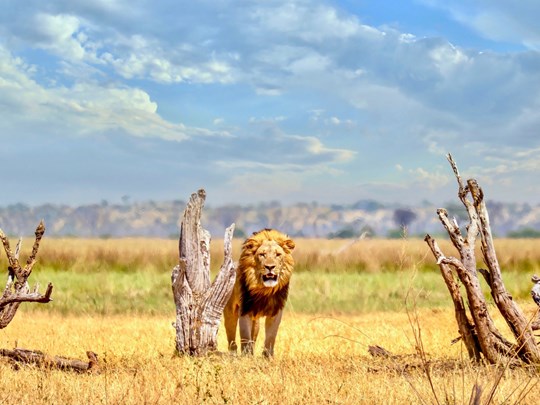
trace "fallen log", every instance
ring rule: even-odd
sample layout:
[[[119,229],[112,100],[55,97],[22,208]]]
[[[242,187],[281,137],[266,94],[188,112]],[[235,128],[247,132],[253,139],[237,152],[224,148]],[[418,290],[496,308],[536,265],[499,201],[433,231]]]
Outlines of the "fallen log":
[[[13,363],[18,366],[21,364],[33,364],[41,367],[57,369],[68,371],[72,371],[81,373],[85,372],[92,373],[100,373],[100,367],[98,361],[97,354],[91,351],[87,351],[88,362],[77,359],[69,358],[61,356],[51,356],[39,351],[29,350],[21,348],[16,348],[12,350],[6,349],[0,349],[0,356],[8,357]]]

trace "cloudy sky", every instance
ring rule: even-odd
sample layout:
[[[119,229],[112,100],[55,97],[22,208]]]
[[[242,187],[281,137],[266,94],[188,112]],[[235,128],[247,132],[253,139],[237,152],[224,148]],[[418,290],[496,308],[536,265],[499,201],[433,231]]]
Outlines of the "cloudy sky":
[[[210,205],[278,200],[285,204],[299,202],[348,203],[367,198],[412,204],[425,200],[437,203],[456,199],[456,185],[444,154],[452,153],[465,177],[476,177],[491,200],[540,203],[540,37],[540,1],[466,0],[341,0],[200,0],[196,1],[82,0],[0,0],[0,146],[1,182],[0,205],[22,202],[32,205],[46,202],[76,204],[119,201],[127,196],[133,201],[185,199],[200,187],[206,188]]]

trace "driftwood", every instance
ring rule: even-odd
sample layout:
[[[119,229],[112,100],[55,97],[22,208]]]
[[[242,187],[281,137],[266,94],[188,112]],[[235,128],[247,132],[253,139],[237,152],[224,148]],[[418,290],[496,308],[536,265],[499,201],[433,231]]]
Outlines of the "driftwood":
[[[6,357],[7,357],[17,365],[21,363],[26,364],[33,364],[41,367],[61,369],[66,371],[85,372],[97,373],[101,371],[98,363],[97,354],[91,351],[87,351],[88,362],[77,359],[73,359],[60,356],[50,356],[38,351],[34,351],[20,348],[16,348],[12,350],[4,349],[0,349],[0,355]]]
[[[31,254],[27,260],[26,264],[23,268],[19,261],[19,255],[22,243],[21,237],[17,244],[14,253],[11,249],[9,241],[4,233],[0,228],[0,240],[1,240],[8,259],[8,276],[6,286],[0,299],[0,329],[5,328],[11,321],[14,317],[21,302],[29,302],[46,303],[51,301],[51,295],[53,287],[50,282],[44,295],[38,292],[39,286],[37,285],[31,291],[27,280],[36,262],[36,257],[38,252],[41,239],[45,231],[45,227],[43,221],[41,221],[35,231],[35,240]]]
[[[232,258],[232,239],[234,228],[234,223],[225,231],[224,246],[224,260],[220,270],[213,283],[210,283],[210,233],[201,227],[200,218],[206,195],[205,190],[200,190],[192,195],[184,212],[180,230],[179,245],[179,264],[172,270],[172,287],[176,310],[176,349],[178,353],[198,356],[217,349],[217,334],[223,310],[232,292],[236,276],[234,264]]]
[[[503,361],[510,365],[522,363],[540,363],[540,352],[535,342],[531,325],[506,289],[502,279],[501,270],[497,259],[490,226],[488,212],[485,204],[483,191],[474,179],[469,179],[465,185],[455,163],[450,154],[447,156],[458,183],[458,197],[466,208],[469,219],[464,235],[455,219],[450,220],[445,209],[437,210],[439,218],[459,253],[459,258],[444,255],[434,239],[429,234],[424,238],[436,259],[454,304],[455,315],[460,335],[471,359],[495,364]],[[499,311],[505,320],[517,343],[509,342],[497,329],[489,312],[488,307],[480,286],[479,273],[481,274],[490,288],[493,299]],[[478,237],[480,238],[482,258],[488,269],[477,269],[475,246]],[[460,283],[465,287],[467,306],[460,289]]]

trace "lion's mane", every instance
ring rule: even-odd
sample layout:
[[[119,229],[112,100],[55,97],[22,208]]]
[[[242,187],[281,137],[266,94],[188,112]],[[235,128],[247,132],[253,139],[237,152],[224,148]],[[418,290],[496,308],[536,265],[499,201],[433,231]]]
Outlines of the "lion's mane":
[[[279,310],[283,308],[288,296],[290,278],[294,267],[294,261],[291,252],[294,247],[294,242],[286,235],[278,231],[271,229],[265,229],[255,233],[244,242],[237,270],[237,275],[239,288],[234,291],[241,296],[237,297],[240,304],[240,315],[244,315],[250,313],[256,316],[275,316]],[[254,254],[261,245],[268,240],[272,240],[278,243],[285,252],[280,271],[277,286],[270,288],[265,286],[261,283]]]

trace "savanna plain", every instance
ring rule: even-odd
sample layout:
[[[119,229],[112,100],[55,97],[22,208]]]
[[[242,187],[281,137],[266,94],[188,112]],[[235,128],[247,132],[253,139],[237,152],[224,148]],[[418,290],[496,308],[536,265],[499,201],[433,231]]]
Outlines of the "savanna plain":
[[[102,372],[79,374],[27,365],[15,366],[5,358],[0,360],[0,403],[7,404],[417,404],[468,404],[473,391],[480,390],[480,403],[511,404],[538,404],[540,369],[531,367],[514,369],[471,364],[461,343],[451,343],[458,334],[451,300],[428,246],[420,239],[365,239],[355,242],[343,240],[296,239],[295,267],[288,301],[276,344],[276,354],[270,361],[262,357],[262,342],[257,342],[256,355],[252,357],[227,355],[225,335],[221,327],[218,336],[220,353],[201,358],[181,357],[175,354],[173,321],[175,316],[170,277],[178,252],[176,239],[56,239],[45,236],[30,281],[45,286],[49,281],[54,284],[53,301],[47,304],[22,304],[14,320],[0,332],[0,347],[10,349],[17,347],[42,351],[48,354],[85,359],[87,349],[98,354]],[[531,275],[540,273],[540,240],[497,239],[495,243],[506,286],[528,317],[533,318],[537,309],[530,297]],[[223,255],[223,241],[213,240],[211,247],[213,275],[219,269]],[[376,344],[392,353],[392,357],[372,357],[367,350]],[[438,241],[446,255],[457,255],[449,242],[440,237]],[[496,308],[491,305],[500,330],[507,330],[504,321],[496,315]],[[241,240],[234,240],[233,255],[238,258]],[[28,237],[20,258],[25,259],[30,242]],[[0,269],[7,269],[7,258],[0,257]]]

